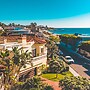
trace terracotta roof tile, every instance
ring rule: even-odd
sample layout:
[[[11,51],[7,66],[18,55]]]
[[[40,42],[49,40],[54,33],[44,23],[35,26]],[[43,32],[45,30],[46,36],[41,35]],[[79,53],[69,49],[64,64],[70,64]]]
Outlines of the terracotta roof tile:
[[[33,41],[37,44],[43,44],[47,42],[43,39],[41,39],[35,36],[27,36],[27,40],[29,41],[30,40],[35,40]]]
[[[17,42],[17,41],[22,39],[22,36],[18,35],[13,35],[15,36],[0,36],[0,41],[3,41],[5,37],[6,39],[7,37],[7,42]],[[43,44],[47,42],[45,40],[35,36],[26,36],[27,43],[28,42],[34,41],[36,44]]]
[[[17,40],[22,38],[19,36],[7,36],[6,39],[7,37],[7,42],[14,42],[19,41]]]

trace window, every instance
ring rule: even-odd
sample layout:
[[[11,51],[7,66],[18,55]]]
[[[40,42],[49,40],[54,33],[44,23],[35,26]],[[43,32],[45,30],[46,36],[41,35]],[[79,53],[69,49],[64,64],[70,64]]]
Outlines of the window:
[[[45,53],[44,52],[44,48],[41,48],[41,54]]]
[[[35,57],[36,57],[36,49],[33,49],[32,52],[32,56]]]

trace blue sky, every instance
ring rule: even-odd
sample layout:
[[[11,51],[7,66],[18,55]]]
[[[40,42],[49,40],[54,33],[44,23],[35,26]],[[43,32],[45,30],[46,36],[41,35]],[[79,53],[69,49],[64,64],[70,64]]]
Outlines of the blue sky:
[[[75,24],[76,20],[77,18],[77,22],[79,19],[81,23],[83,18],[86,22],[86,19],[88,20],[87,21],[88,23],[90,19],[88,19],[87,18],[88,15],[89,18],[90,14],[90,0],[0,0],[0,21],[7,22],[7,23],[9,22],[13,22],[27,24],[31,22],[29,21],[36,21],[41,24],[41,23],[43,24],[47,24],[51,26],[61,27],[70,26],[70,25],[67,25],[71,20],[74,24],[70,23],[72,27],[73,24],[73,26],[77,27],[74,25]],[[65,23],[61,26],[60,26],[61,22],[63,22]],[[77,26],[83,26],[81,24]],[[56,24],[56,21],[58,25],[54,25]],[[85,16],[86,18],[85,20]],[[59,22],[60,24],[58,24]],[[87,26],[86,24],[85,26]]]

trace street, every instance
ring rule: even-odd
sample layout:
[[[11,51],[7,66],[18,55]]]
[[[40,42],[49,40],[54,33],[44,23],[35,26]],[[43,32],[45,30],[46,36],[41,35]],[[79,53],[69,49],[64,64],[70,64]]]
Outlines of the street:
[[[70,64],[71,67],[81,76],[85,78],[86,78],[90,79],[90,63],[87,59],[86,61],[86,58],[82,57],[75,53],[71,50],[62,45],[60,45],[59,48],[63,53],[66,57],[67,55],[71,56],[74,60],[75,61],[74,64]]]

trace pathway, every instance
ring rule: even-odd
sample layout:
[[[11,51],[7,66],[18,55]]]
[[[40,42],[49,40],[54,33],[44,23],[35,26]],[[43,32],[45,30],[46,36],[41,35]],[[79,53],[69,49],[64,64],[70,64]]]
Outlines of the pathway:
[[[45,83],[53,87],[54,89],[55,90],[61,90],[61,88],[59,86],[59,82],[55,82],[47,79],[45,78],[40,77],[44,83]]]

